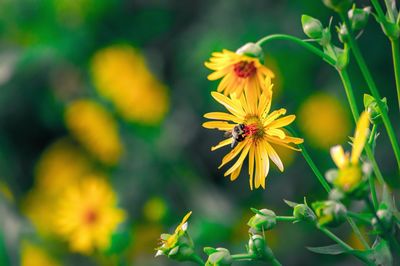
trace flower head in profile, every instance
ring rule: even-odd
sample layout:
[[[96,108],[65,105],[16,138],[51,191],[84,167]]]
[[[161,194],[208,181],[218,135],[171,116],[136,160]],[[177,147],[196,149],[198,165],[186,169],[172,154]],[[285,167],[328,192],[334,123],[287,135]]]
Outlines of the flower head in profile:
[[[234,139],[233,145],[237,140],[238,143],[222,160],[220,168],[237,157],[236,162],[225,172],[225,176],[229,175],[232,181],[238,177],[245,159],[248,155],[250,189],[252,189],[254,184],[255,188],[261,187],[265,188],[265,180],[270,168],[270,158],[281,172],[285,169],[280,158],[273,146],[278,145],[295,150],[299,150],[289,144],[299,144],[303,142],[303,139],[289,136],[282,128],[292,123],[295,119],[295,115],[282,116],[286,114],[286,109],[281,108],[270,113],[271,104],[270,91],[272,87],[271,81],[268,77],[265,82],[267,87],[260,96],[254,99],[243,94],[238,98],[234,95],[227,97],[220,93],[216,92],[211,93],[213,98],[227,109],[230,113],[218,112],[205,113],[204,117],[215,120],[203,123],[203,127],[213,129],[234,133],[232,138],[226,139],[221,142],[217,145],[211,148],[212,151],[231,144]],[[233,131],[239,130],[239,134]]]
[[[192,213],[191,211],[185,215],[181,222],[176,228],[173,234],[161,234],[161,245],[156,249],[157,251],[156,256],[165,255],[171,258],[183,261],[188,259],[192,256],[193,252],[193,246],[194,246],[193,242],[187,233],[188,222],[187,222]]]
[[[353,145],[352,149],[351,154],[347,152],[345,153],[341,145],[333,146],[330,151],[331,156],[338,169],[337,175],[334,176],[331,181],[338,187],[345,192],[351,192],[358,187],[363,177],[363,173],[359,163],[360,156],[365,145],[369,132],[369,112],[363,112],[360,117],[357,123],[355,134],[353,140]]]
[[[69,242],[71,250],[85,254],[89,254],[96,250],[104,250],[109,247],[112,233],[116,230],[117,226],[125,219],[125,214],[123,210],[117,208],[116,195],[104,178],[97,176],[92,176],[85,179],[80,183],[66,189],[64,193],[60,196],[58,203],[58,207],[54,215],[54,231]]]
[[[238,49],[235,53],[225,49],[221,52],[214,52],[208,62],[204,62],[206,67],[214,71],[214,72],[207,76],[209,80],[215,80],[222,79],[217,89],[218,92],[223,92],[225,96],[236,92],[236,97],[240,97],[243,91],[244,91],[250,95],[257,96],[261,94],[261,92],[268,88],[268,84],[265,84],[266,77],[273,78],[275,74],[260,62],[260,56],[262,59],[262,50],[257,44],[250,43]]]

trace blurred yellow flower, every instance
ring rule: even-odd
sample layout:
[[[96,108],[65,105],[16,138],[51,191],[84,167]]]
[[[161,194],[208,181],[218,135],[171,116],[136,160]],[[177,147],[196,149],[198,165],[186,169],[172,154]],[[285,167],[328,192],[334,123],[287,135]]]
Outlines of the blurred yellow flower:
[[[56,266],[60,265],[60,264],[42,249],[38,246],[28,242],[24,241],[22,244],[21,255],[21,266]]]
[[[5,182],[1,181],[0,182],[0,197],[4,197],[7,200],[11,202],[15,201],[14,200],[14,197],[9,187]]]
[[[48,147],[44,151],[36,165],[35,172],[35,186],[27,195],[23,201],[22,206],[23,212],[31,221],[41,235],[46,235],[52,231],[51,218],[55,208],[55,200],[68,186],[78,182],[93,170],[89,160],[79,147],[70,138],[61,138],[53,143]]]
[[[255,97],[260,95],[262,91],[269,90],[269,85],[265,81],[266,77],[273,78],[274,76],[273,72],[263,65],[258,58],[249,56],[236,52],[236,53],[225,49],[221,52],[214,52],[208,62],[205,62],[205,66],[215,72],[211,73],[208,77],[209,80],[213,80],[222,79],[218,86],[217,91],[223,92],[225,96],[235,92],[237,97],[240,97],[243,91],[248,94],[248,97]]]
[[[71,250],[85,254],[89,254],[96,249],[103,250],[109,246],[112,233],[116,230],[117,226],[125,219],[125,212],[116,206],[117,202],[115,193],[106,181],[101,176],[93,176],[85,179],[77,185],[67,188],[63,194],[59,198],[54,215],[54,228],[55,232],[68,241]]]
[[[225,107],[231,113],[215,112],[205,114],[204,117],[218,121],[203,122],[203,127],[211,129],[216,129],[228,132],[233,136],[223,141],[211,149],[215,150],[228,145],[235,146],[233,140],[241,141],[222,159],[220,168],[232,160],[240,154],[236,162],[225,172],[225,176],[230,175],[230,178],[233,182],[239,175],[247,154],[249,158],[249,180],[250,188],[253,189],[253,181],[255,188],[261,187],[265,188],[265,180],[268,174],[270,167],[270,158],[281,172],[285,169],[279,156],[271,144],[279,145],[288,148],[297,150],[289,144],[300,144],[304,139],[292,137],[285,133],[283,127],[292,123],[295,119],[295,115],[291,115],[280,117],[286,113],[286,109],[282,108],[270,113],[271,101],[269,89],[273,86],[267,78],[267,88],[258,99],[249,98],[244,93],[239,99],[234,95],[227,97],[217,92],[211,92],[214,99]],[[238,134],[237,138],[233,134]],[[234,122],[231,124],[227,121]]]
[[[169,108],[169,99],[167,89],[150,71],[146,63],[144,56],[130,46],[126,45],[115,45],[99,50],[93,57],[91,61],[91,72],[93,81],[96,88],[101,95],[111,101],[124,119],[131,121],[149,125],[154,125],[161,122]]]
[[[345,110],[341,103],[333,97],[324,93],[318,93],[310,97],[302,104],[298,113],[298,124],[301,130],[305,135],[306,141],[315,147],[323,149],[327,149],[336,144],[345,141],[351,129],[351,123]]]
[[[90,161],[80,148],[70,138],[62,138],[57,140],[48,147],[46,149],[41,156],[35,168],[35,186],[49,194],[58,195],[65,187],[78,181],[82,177],[92,171],[92,167]]]
[[[330,152],[332,158],[339,170],[337,178],[333,181],[336,186],[340,187],[343,191],[347,192],[351,192],[360,182],[363,176],[362,170],[359,165],[359,159],[365,145],[369,132],[369,112],[364,111],[361,115],[357,123],[355,134],[353,140],[353,145],[351,155],[349,153],[345,153],[341,145],[337,145],[331,148]]]
[[[70,104],[67,109],[65,115],[66,124],[69,130],[86,148],[102,162],[110,165],[114,165],[119,161],[122,151],[122,146],[118,131],[117,124],[113,117],[106,109],[96,102],[91,100],[78,100]]]

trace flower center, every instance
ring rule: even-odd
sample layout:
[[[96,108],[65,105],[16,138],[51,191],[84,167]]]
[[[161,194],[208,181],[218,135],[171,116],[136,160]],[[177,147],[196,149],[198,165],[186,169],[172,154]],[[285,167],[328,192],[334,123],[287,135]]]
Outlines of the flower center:
[[[245,118],[245,127],[244,129],[246,136],[251,136],[255,139],[259,139],[263,137],[265,135],[264,128],[263,124],[257,116],[250,116]]]
[[[90,225],[96,223],[97,219],[98,221],[98,216],[97,212],[93,211],[95,210],[90,209],[89,210],[88,209],[84,215],[84,221],[87,222],[85,223]]]
[[[254,75],[256,71],[256,67],[254,66],[254,62],[240,61],[233,66],[235,74],[239,77],[242,78],[247,78]]]

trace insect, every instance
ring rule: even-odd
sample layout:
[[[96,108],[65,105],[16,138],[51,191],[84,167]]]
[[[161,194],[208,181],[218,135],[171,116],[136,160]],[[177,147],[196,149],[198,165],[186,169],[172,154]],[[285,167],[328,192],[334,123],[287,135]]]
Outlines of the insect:
[[[232,138],[231,148],[232,148],[239,142],[243,141],[247,135],[246,128],[245,124],[239,124],[235,126],[234,126],[232,130],[228,131],[225,132],[224,136],[228,138],[228,137]]]

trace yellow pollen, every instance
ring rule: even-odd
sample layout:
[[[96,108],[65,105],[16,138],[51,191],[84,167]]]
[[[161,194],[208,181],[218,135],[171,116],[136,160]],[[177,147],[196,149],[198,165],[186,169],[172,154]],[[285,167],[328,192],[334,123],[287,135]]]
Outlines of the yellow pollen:
[[[252,115],[248,115],[250,116],[246,116],[245,119],[244,124],[247,126],[253,125],[256,129],[257,130],[250,135],[256,140],[263,138],[265,134],[265,132],[263,124],[259,118],[258,116]]]

